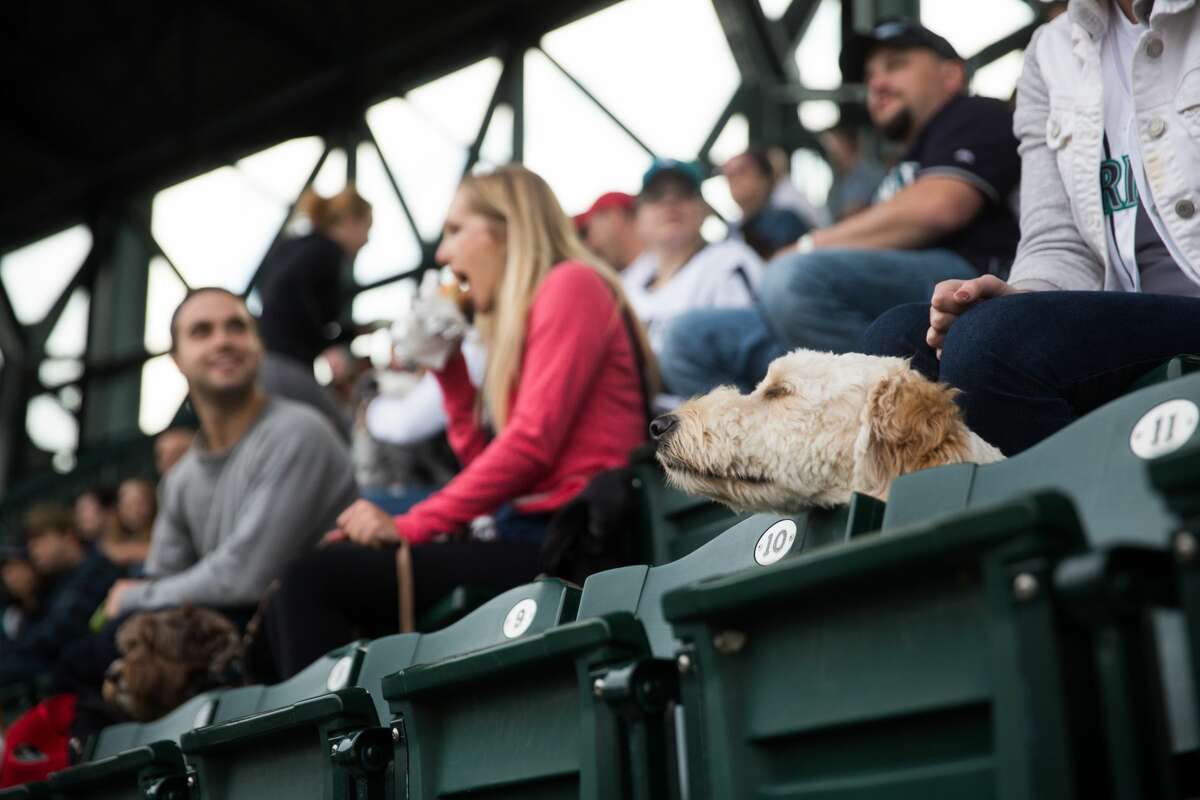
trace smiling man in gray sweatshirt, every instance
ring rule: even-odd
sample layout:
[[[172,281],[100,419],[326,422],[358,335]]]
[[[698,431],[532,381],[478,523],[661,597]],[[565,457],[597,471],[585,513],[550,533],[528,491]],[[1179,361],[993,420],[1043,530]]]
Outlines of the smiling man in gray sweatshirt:
[[[172,357],[187,380],[191,399],[201,427],[190,449],[163,480],[160,511],[153,532],[145,579],[117,581],[104,603],[110,622],[103,629],[64,648],[52,678],[59,689],[96,699],[107,667],[119,656],[114,639],[121,623],[133,612],[188,604],[218,609],[240,625],[247,622],[266,589],[294,558],[312,548],[323,533],[334,528],[337,515],[358,497],[348,452],[327,420],[311,408],[265,394],[257,381],[264,350],[253,320],[241,298],[221,288],[191,290],[176,310],[171,323]],[[82,703],[92,711],[78,730],[96,730],[111,721],[98,702]]]
[[[163,482],[162,507],[154,528],[146,566],[147,580],[121,580],[111,591],[105,606],[111,618],[131,611],[185,604],[236,609],[254,606],[270,583],[294,557],[312,547],[323,533],[333,528],[337,514],[358,497],[348,453],[327,421],[308,407],[266,395],[257,382],[263,350],[253,319],[240,298],[222,289],[202,289],[191,292],[176,310],[172,324],[172,358],[188,381],[189,393],[201,425],[194,444]]]

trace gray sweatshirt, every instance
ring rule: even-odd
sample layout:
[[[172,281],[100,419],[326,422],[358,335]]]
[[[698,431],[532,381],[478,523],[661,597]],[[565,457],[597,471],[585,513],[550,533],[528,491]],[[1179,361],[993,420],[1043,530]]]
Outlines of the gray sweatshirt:
[[[190,604],[218,607],[255,605],[272,579],[279,577],[290,561],[313,546],[323,533],[333,528],[337,515],[358,497],[348,452],[327,421],[311,408],[273,397],[240,441],[220,455],[206,450],[202,436],[164,479],[162,506],[154,527],[146,571],[152,580],[128,591],[122,598],[122,611]]]

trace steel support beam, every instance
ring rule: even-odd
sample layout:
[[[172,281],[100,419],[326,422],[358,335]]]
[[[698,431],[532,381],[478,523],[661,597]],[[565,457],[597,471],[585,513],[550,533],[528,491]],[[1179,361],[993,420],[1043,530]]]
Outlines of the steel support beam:
[[[589,89],[561,64],[548,53],[539,47],[539,52],[582,94],[592,103],[629,138],[652,158],[656,157],[655,152],[618,117],[593,94]]]
[[[780,25],[772,24],[765,16],[758,0],[713,0],[713,5],[744,83],[765,84],[788,80],[796,81],[798,77],[794,61],[788,57],[788,43]]]
[[[789,45],[787,53],[791,54],[797,48],[813,17],[820,3],[820,0],[792,0],[782,16],[780,22]]]
[[[773,88],[782,84],[797,83],[799,78],[788,35],[781,23],[767,20],[758,0],[713,0],[713,5],[742,78],[741,100],[749,125],[750,142],[754,144],[797,146],[805,138],[793,103],[779,102]]]
[[[967,72],[970,76],[978,69],[997,60],[1012,51],[1025,48],[1028,44],[1034,31],[1041,23],[1040,19],[1036,18],[1033,22],[984,47],[980,51],[966,59]]]
[[[151,202],[146,200],[129,207],[126,214],[104,220],[98,227],[109,228],[112,246],[100,256],[101,260],[93,282],[86,361],[89,365],[145,357],[144,336],[149,262],[156,251],[147,242],[141,228],[150,226]],[[97,371],[88,371],[83,386],[84,404],[80,422],[80,447],[138,432],[138,413],[140,405],[141,370],[131,369],[107,375]],[[129,223],[125,216],[135,217],[140,224]]]
[[[519,163],[524,162],[524,132],[525,124],[524,101],[524,61],[527,48],[523,45],[511,47],[505,59],[504,68],[500,79],[504,101],[512,110],[513,116],[511,150],[511,161]]]
[[[18,322],[4,287],[0,283],[0,348],[3,352],[5,361],[0,377],[0,492],[7,486],[9,476],[13,474],[27,444],[24,421],[28,378],[27,351],[23,330]]]
[[[843,5],[843,44],[848,34],[854,31],[867,32],[883,19],[895,17],[920,21],[920,0],[854,0]],[[850,24],[846,24],[848,16]]]

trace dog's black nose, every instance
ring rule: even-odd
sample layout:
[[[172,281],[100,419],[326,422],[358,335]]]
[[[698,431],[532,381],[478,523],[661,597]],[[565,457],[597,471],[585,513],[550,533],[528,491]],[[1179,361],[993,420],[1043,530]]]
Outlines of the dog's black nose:
[[[664,414],[650,421],[649,430],[652,439],[659,440],[663,438],[678,425],[678,418],[672,414]]]

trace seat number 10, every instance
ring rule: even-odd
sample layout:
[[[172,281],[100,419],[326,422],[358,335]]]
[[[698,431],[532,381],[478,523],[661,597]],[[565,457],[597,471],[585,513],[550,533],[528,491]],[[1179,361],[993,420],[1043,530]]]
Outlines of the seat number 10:
[[[783,519],[775,523],[760,536],[755,547],[755,561],[760,565],[765,566],[777,562],[789,552],[793,546],[797,535],[797,527],[795,521],[788,519]]]

